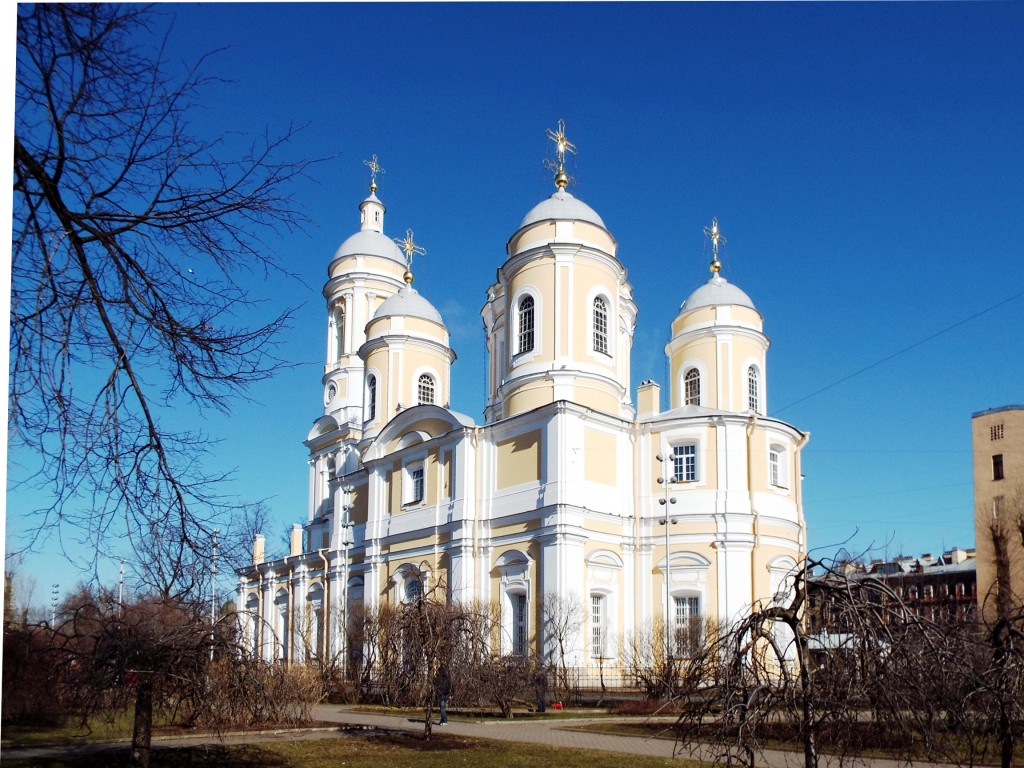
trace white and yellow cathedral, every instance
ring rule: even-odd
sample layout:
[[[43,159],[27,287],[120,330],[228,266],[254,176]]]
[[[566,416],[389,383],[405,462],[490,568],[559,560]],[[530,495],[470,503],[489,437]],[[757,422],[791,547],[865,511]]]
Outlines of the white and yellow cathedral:
[[[660,385],[647,380],[631,399],[630,358],[637,308],[615,240],[595,211],[566,190],[564,130],[558,128],[555,193],[528,211],[511,237],[481,311],[488,352],[486,404],[482,424],[450,408],[451,366],[456,357],[440,312],[411,286],[412,236],[397,242],[384,234],[385,207],[376,194],[376,157],[369,196],[359,204],[360,229],[343,242],[328,265],[324,408],[305,441],[309,451],[309,509],[306,524],[293,526],[289,556],[268,562],[261,535],[255,539],[252,565],[241,570],[237,601],[253,650],[268,660],[303,661],[346,653],[345,619],[355,608],[407,602],[427,589],[456,601],[497,604],[502,622],[493,653],[546,655],[543,599],[556,594],[579,606],[580,628],[567,662],[578,668],[615,664],[620,642],[645,628],[678,626],[699,617],[726,623],[775,595],[806,550],[799,455],[809,435],[766,414],[768,395],[764,320],[747,294],[720,275],[717,223],[707,230],[715,252],[710,279],[684,299],[667,338],[669,410],[660,410]]]

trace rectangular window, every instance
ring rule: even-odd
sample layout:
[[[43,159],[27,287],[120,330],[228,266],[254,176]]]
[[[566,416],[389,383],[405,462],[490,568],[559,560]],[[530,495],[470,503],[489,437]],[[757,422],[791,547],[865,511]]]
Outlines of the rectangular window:
[[[605,654],[604,600],[604,595],[591,595],[591,656],[594,658],[602,658]]]
[[[990,440],[995,441],[1003,438],[1004,434],[1004,425],[1000,423],[1000,424],[990,426]]]
[[[772,486],[780,486],[779,454],[776,450],[772,450],[769,452],[770,474],[770,482]]]
[[[513,644],[512,651],[514,655],[525,656],[527,652],[527,640],[528,636],[527,631],[527,598],[525,594],[520,594],[516,595],[512,595],[513,615],[512,620]]]
[[[1004,498],[1001,494],[1000,496],[995,496],[992,501],[992,513],[993,519],[998,519],[1002,513],[1003,509]]]
[[[1000,480],[1004,479],[1003,454],[997,454],[992,457],[992,464],[993,480]]]
[[[698,597],[678,596],[674,598],[674,630],[675,644],[677,652],[690,656],[695,655],[700,649],[701,639],[701,625],[700,602]]]
[[[697,478],[696,445],[691,443],[673,447],[673,471],[674,475],[671,481],[678,482],[695,482]]]
[[[425,491],[425,478],[424,465],[422,461],[413,463],[405,466],[405,481],[403,491],[403,504],[414,504],[420,502],[424,499]]]

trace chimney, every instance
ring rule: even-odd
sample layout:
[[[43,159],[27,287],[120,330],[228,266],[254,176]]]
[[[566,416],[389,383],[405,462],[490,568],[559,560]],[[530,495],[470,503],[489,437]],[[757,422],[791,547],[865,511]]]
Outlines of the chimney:
[[[642,418],[657,415],[660,411],[660,386],[652,380],[646,380],[639,385],[637,392],[637,415]]]
[[[290,534],[290,556],[300,555],[302,552],[302,545],[303,533],[301,524],[296,523],[292,526]]]
[[[255,534],[253,541],[253,564],[256,565],[264,562],[265,550],[265,538],[263,534]]]

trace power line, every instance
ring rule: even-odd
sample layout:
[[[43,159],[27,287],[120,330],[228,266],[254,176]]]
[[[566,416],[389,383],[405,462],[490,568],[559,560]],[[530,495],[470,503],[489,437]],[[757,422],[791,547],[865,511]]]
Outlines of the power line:
[[[920,340],[837,380],[809,394],[773,411],[772,416],[776,415],[787,409],[814,397],[826,391],[850,380],[870,370],[969,322],[1010,302],[1024,296],[1024,290],[1013,295]]]

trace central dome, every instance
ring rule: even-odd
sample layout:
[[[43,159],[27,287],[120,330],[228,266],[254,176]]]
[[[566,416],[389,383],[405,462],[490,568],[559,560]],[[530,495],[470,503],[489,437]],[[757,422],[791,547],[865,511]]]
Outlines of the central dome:
[[[548,220],[574,220],[585,221],[607,229],[601,217],[589,206],[576,198],[564,189],[559,189],[547,199],[532,208],[523,219],[519,227],[520,229],[538,222]]]

